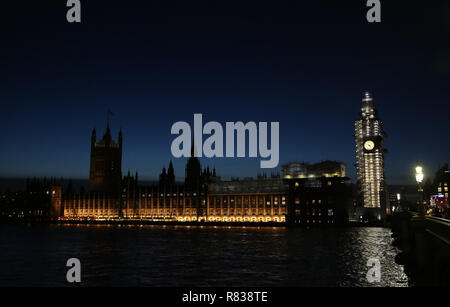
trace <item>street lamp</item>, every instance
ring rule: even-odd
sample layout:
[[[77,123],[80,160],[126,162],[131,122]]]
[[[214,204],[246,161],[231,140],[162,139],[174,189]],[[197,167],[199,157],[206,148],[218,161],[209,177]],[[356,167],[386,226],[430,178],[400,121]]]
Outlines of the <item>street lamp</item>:
[[[422,215],[424,215],[423,201],[423,191],[422,184],[424,177],[423,169],[422,166],[418,165],[415,168],[415,175],[416,181],[418,185],[418,191],[420,194],[420,200],[419,213]]]
[[[419,188],[419,192],[423,191],[421,185],[422,182],[424,177],[423,170],[422,166],[419,165],[415,167],[416,175],[415,173],[416,181],[418,184]]]

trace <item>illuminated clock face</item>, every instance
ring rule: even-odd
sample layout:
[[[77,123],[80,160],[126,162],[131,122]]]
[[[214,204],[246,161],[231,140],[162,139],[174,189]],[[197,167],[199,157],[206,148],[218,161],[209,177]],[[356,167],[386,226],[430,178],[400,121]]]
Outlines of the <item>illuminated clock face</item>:
[[[375,145],[373,141],[369,140],[364,143],[364,147],[365,149],[370,151],[371,150],[375,147]]]

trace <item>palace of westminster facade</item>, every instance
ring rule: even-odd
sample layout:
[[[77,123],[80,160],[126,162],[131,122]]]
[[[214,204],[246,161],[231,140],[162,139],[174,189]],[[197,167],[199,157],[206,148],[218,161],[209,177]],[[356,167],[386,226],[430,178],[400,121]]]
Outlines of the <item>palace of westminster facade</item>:
[[[350,201],[348,179],[345,175],[345,166],[339,162],[327,161],[312,165],[304,163],[291,163],[283,166],[283,177],[277,174],[259,175],[257,179],[233,179],[224,182],[216,174],[216,170],[202,169],[199,159],[191,155],[187,162],[184,184],[180,184],[175,181],[175,175],[172,162],[167,171],[163,168],[158,184],[147,186],[139,184],[138,174],[121,177],[122,147],[122,134],[120,130],[117,141],[112,140],[109,124],[102,139],[97,141],[95,128],[92,133],[89,186],[89,191],[83,192],[64,191],[63,186],[55,184],[51,186],[49,215],[54,219],[65,220],[112,220],[117,219],[190,222],[278,222],[330,224],[347,220],[347,209]]]

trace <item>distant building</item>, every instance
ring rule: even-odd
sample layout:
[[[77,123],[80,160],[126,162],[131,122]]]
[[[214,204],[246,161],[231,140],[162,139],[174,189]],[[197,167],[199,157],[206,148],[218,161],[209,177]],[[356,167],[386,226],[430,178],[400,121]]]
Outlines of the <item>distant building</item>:
[[[448,165],[445,165],[444,167],[440,169],[436,175],[436,180],[435,178],[436,184],[436,192],[444,197],[448,205],[448,188],[450,181],[450,172],[448,169]]]
[[[386,151],[383,142],[386,135],[383,129],[382,124],[377,112],[374,108],[373,101],[373,95],[369,92],[364,92],[362,100],[362,106],[359,117],[355,122],[355,128],[356,158],[357,180],[361,203],[360,216],[367,215],[380,219],[384,217],[386,213],[388,200],[385,180],[384,165],[384,155]]]
[[[333,161],[325,161],[316,164],[298,163],[294,162],[283,166],[283,177],[288,189],[288,222],[298,224],[325,224],[344,223],[348,221],[348,213],[351,208],[351,188],[347,183],[349,179],[346,175],[345,170],[345,164]]]
[[[169,186],[174,186],[176,183],[175,179],[175,175],[173,166],[172,161],[170,161],[168,171],[167,169],[167,173],[165,168],[163,168],[161,173],[159,177],[159,185],[160,187]]]
[[[313,164],[293,162],[282,166],[283,170],[283,179],[304,178],[330,177],[346,177],[346,171],[345,164],[334,161],[324,161],[319,163]]]
[[[121,177],[122,135],[120,131],[117,143],[112,139],[109,124],[101,141],[97,141],[95,128],[91,138],[91,159],[89,185],[89,191],[76,191],[70,181],[65,190],[63,185],[53,180],[48,183],[38,184],[28,192],[34,204],[37,199],[42,199],[41,203],[46,203],[48,210],[29,211],[25,206],[14,216],[37,215],[63,220],[109,220],[120,219],[137,220],[195,222],[286,222],[302,224],[333,224],[347,221],[348,193],[347,177],[345,177],[345,164],[327,160],[316,164],[292,163],[283,166],[283,175],[276,173],[267,174],[261,173],[255,178],[234,179],[222,182],[215,169],[203,168],[193,153],[187,162],[185,170],[185,180],[183,184],[176,183],[173,165],[171,161],[167,170],[163,168],[157,184],[147,186],[139,184],[138,173],[133,175],[128,171],[127,176]],[[34,189],[39,192],[34,195]]]
[[[431,205],[437,209],[437,211],[442,212],[450,208],[449,204],[448,193],[450,181],[450,172],[448,168],[448,164],[443,165],[436,173],[433,185],[435,190],[433,192],[434,195],[431,195]]]

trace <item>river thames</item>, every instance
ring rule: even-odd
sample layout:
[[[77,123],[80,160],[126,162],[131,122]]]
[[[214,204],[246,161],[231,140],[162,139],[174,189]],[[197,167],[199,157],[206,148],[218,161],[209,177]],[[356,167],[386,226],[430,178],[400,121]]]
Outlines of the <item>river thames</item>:
[[[410,286],[402,265],[395,264],[394,258],[398,251],[392,244],[391,231],[387,228],[364,227],[332,228],[236,227],[208,226],[156,226],[84,225],[9,224],[0,226],[0,262],[2,266],[0,273],[0,286],[73,286],[66,279],[66,261],[70,258],[78,258],[81,263],[81,286],[88,286],[300,286],[386,286],[401,287]],[[371,258],[377,258],[381,264],[381,282],[369,283],[366,277],[369,268],[366,262]]]

